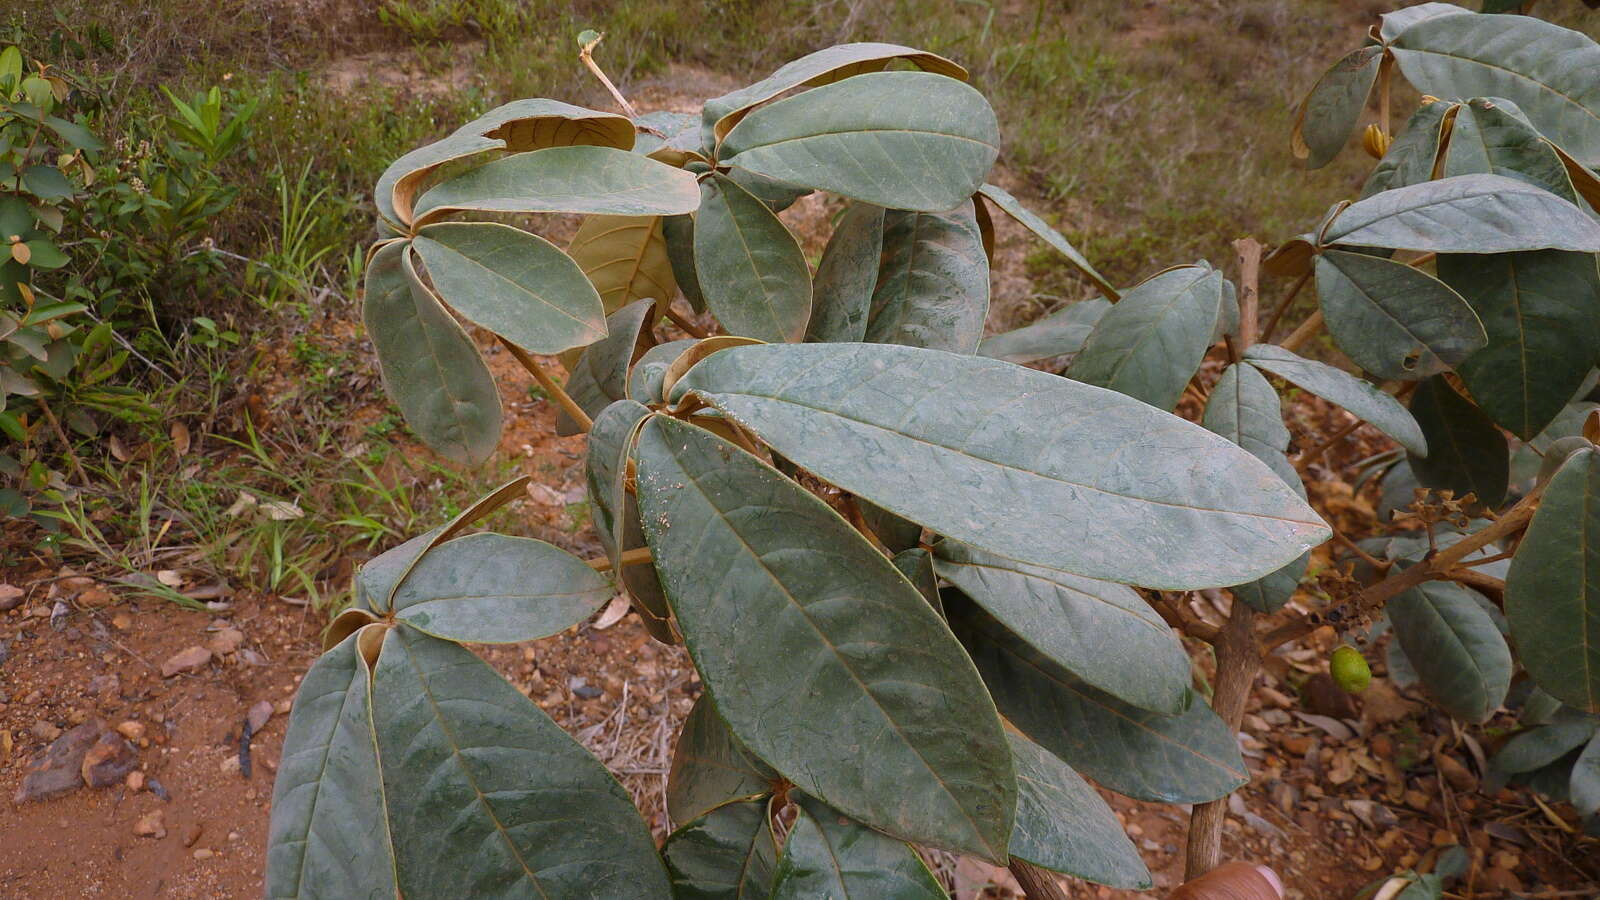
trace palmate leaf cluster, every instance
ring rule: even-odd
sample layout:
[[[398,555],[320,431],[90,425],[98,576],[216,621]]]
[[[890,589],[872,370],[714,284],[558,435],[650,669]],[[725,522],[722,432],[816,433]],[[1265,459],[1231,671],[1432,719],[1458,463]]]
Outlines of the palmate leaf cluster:
[[[1339,61],[1309,93],[1296,134],[1297,150],[1316,166],[1333,158],[1354,130],[1383,66],[1391,66],[1425,96],[1366,180],[1359,200],[1331,211],[1319,228],[1281,250],[1279,265],[1287,272],[1311,264],[1329,331],[1348,357],[1380,377],[1417,382],[1409,407],[1431,453],[1400,440],[1409,457],[1385,475],[1385,496],[1401,499],[1419,486],[1475,497],[1481,509],[1497,510],[1535,489],[1544,492],[1534,520],[1516,547],[1489,546],[1468,560],[1515,552],[1514,558],[1478,565],[1478,571],[1506,582],[1501,606],[1461,583],[1430,580],[1388,603],[1391,664],[1427,689],[1444,711],[1469,721],[1484,721],[1513,696],[1530,731],[1516,738],[1494,762],[1495,773],[1570,800],[1600,828],[1600,742],[1584,750],[1600,709],[1600,547],[1596,539],[1600,469],[1594,442],[1595,367],[1600,361],[1600,277],[1594,252],[1600,233],[1600,97],[1593,74],[1600,69],[1600,47],[1585,36],[1527,16],[1474,14],[1448,3],[1427,3],[1382,17],[1364,46]],[[1433,544],[1418,535],[1373,542],[1378,555],[1402,571],[1461,534],[1441,534]],[[1416,254],[1434,254],[1429,275]]]
[[[373,559],[357,577],[355,606],[338,618],[295,706],[275,796],[268,883],[271,896],[942,897],[916,848],[940,848],[1001,863],[1014,859],[1118,887],[1147,886],[1148,870],[1086,779],[1151,802],[1197,803],[1221,797],[1248,779],[1232,730],[1191,690],[1187,653],[1142,591],[1223,588],[1262,613],[1281,609],[1306,574],[1310,550],[1330,537],[1291,463],[1280,398],[1290,386],[1324,397],[1391,436],[1410,460],[1389,474],[1444,488],[1465,477],[1490,509],[1514,490],[1504,429],[1539,448],[1550,391],[1565,391],[1549,421],[1570,423],[1573,385],[1525,367],[1525,402],[1498,407],[1480,398],[1466,371],[1508,339],[1489,277],[1450,281],[1448,268],[1550,257],[1591,275],[1561,282],[1564,302],[1600,311],[1590,286],[1600,233],[1582,192],[1565,195],[1499,166],[1399,179],[1335,210],[1271,262],[1315,277],[1322,313],[1337,346],[1374,377],[1420,382],[1408,408],[1379,384],[1268,343],[1243,349],[1211,390],[1200,425],[1171,413],[1211,347],[1240,337],[1238,289],[1207,262],[1175,266],[1118,289],[1045,221],[988,180],[1001,143],[993,111],[949,59],[892,44],[848,44],[810,54],[690,115],[652,112],[633,120],[542,99],[511,103],[396,161],[376,189],[385,238],[371,250],[364,310],[389,393],[428,445],[463,463],[480,462],[497,448],[503,418],[495,382],[462,321],[491,332],[522,359],[559,354],[569,372],[563,431],[588,431],[587,488],[608,574],[544,542],[466,530],[522,487],[515,481],[450,523]],[[685,646],[705,688],[679,737],[666,800],[676,829],[658,850],[616,781],[533,705],[459,645],[536,639],[579,623],[621,590],[657,639]],[[1508,578],[1507,616],[1516,645],[1548,641],[1537,678],[1572,717],[1594,712],[1572,677],[1600,635],[1574,648],[1553,617],[1590,614],[1600,551],[1572,539],[1570,523],[1594,516],[1595,449],[1585,443],[1556,475]],[[1390,620],[1428,687],[1456,714],[1479,720],[1503,702],[1515,662],[1487,603],[1453,582],[1429,582],[1398,599]],[[1103,292],[1019,331],[984,338],[994,210],[1015,218]],[[833,233],[814,269],[778,212],[813,191],[837,197]],[[721,326],[715,337],[661,341],[661,320],[678,294]],[[1365,92],[1324,80],[1312,94],[1303,140],[1321,145],[1334,100]],[[565,251],[534,233],[548,213],[585,217]],[[1420,561],[1428,540],[1399,534],[1380,549],[1399,569]],[[1404,32],[1390,18],[1376,55],[1397,54]],[[1417,253],[1438,253],[1438,278],[1412,263]],[[1063,374],[1018,364],[1068,358]]]

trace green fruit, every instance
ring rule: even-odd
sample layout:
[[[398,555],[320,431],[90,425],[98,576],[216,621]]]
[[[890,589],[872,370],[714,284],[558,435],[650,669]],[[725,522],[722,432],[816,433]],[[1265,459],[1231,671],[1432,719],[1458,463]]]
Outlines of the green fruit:
[[[1359,651],[1349,645],[1336,648],[1330,659],[1330,672],[1337,685],[1348,693],[1359,693],[1367,688],[1371,680],[1371,672],[1367,662]]]

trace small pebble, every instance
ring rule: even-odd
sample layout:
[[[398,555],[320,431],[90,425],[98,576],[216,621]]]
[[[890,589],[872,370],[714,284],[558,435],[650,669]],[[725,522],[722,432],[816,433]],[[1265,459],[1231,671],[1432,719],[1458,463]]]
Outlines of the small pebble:
[[[202,860],[211,858],[214,855],[212,850],[205,848],[200,848],[193,851],[193,858],[197,860]]]

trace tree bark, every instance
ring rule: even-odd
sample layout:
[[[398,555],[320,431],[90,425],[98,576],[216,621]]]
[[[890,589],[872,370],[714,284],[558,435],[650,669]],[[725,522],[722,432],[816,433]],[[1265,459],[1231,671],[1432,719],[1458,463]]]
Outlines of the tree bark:
[[[1020,859],[1012,857],[1007,868],[1016,879],[1027,900],[1068,900],[1068,896],[1063,890],[1053,873]]]

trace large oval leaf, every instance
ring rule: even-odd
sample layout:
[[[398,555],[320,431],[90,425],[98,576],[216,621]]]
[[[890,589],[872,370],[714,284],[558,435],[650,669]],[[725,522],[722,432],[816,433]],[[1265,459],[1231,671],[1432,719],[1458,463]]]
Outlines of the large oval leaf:
[[[364,325],[375,346],[384,387],[418,435],[435,451],[457,463],[476,465],[487,459],[497,447],[501,428],[501,408],[497,385],[472,340],[416,275],[410,260],[410,243],[396,242],[381,246],[367,267],[362,315]]]
[[[1469,305],[1443,282],[1411,266],[1377,256],[1328,249],[1318,256],[1315,266],[1320,304],[1328,329],[1339,346],[1352,360],[1367,371],[1384,378],[1416,379],[1439,373],[1458,363],[1485,343],[1484,328]]]
[[[1495,508],[1505,499],[1509,478],[1509,448],[1505,437],[1484,413],[1454,390],[1440,375],[1421,383],[1413,394],[1410,409],[1426,438],[1430,452],[1427,457],[1409,457],[1410,468],[1420,484],[1430,488],[1451,490],[1459,497],[1471,492],[1488,508]]]
[[[727,136],[717,151],[720,161],[787,183],[827,191],[889,208],[937,212],[954,208],[978,190],[998,155],[999,135],[995,113],[981,94],[960,80],[925,72],[884,72],[859,75],[752,110]]]
[[[593,215],[585,219],[574,236],[567,251],[598,292],[607,315],[639,299],[652,298],[670,304],[677,290],[662,228],[662,216],[642,217]]]
[[[1202,420],[1204,427],[1232,441],[1270,465],[1287,450],[1290,438],[1289,432],[1283,421],[1282,403],[1270,382],[1251,365],[1230,365],[1223,373],[1209,395]]]
[[[383,643],[372,687],[372,715],[381,756],[400,892],[413,897],[452,896],[492,897],[567,896],[631,898],[668,895],[667,877],[649,832],[628,795],[604,767],[530,701],[468,650],[399,626],[391,629]]]
[[[353,581],[356,606],[372,612],[385,613],[392,609],[392,598],[398,587],[423,555],[438,544],[450,539],[513,499],[524,495],[529,476],[519,476],[475,501],[444,525],[409,539],[362,564]]]
[[[1091,331],[1112,304],[1101,297],[1069,304],[1021,328],[984,338],[978,347],[977,354],[1014,363],[1023,364],[1079,352]]]
[[[864,340],[970,353],[978,346],[989,307],[990,289],[989,268],[971,201],[949,212],[934,213],[891,210],[885,213],[881,265],[877,273]]]
[[[421,226],[450,213],[466,211],[497,212],[605,214],[635,216],[673,215],[694,212],[700,200],[693,175],[639,155],[605,146],[555,147],[512,155],[486,164],[433,187],[417,200],[415,216]]]
[[[1600,356],[1600,283],[1594,255],[1554,251],[1535,251],[1524,253],[1488,255],[1441,255],[1438,260],[1439,277],[1461,293],[1482,321],[1489,343],[1460,362],[1456,368],[1477,402],[1491,418],[1523,439],[1531,439],[1551,423],[1583,383]]]
[[[578,144],[614,147],[627,151],[634,143],[634,128],[625,117],[546,99],[524,99],[505,104],[462,126],[446,138],[407,153],[389,166],[379,179],[373,194],[381,215],[399,226],[412,222],[412,204],[418,194],[456,166],[494,158],[504,153]]]
[[[668,256],[676,284],[696,313],[705,311],[705,302],[699,286],[694,260],[693,245],[694,216],[690,215],[668,216],[662,218],[662,229]],[[665,303],[671,298],[662,298]]]
[[[1600,740],[1591,739],[1576,761],[1570,777],[1570,801],[1582,816],[1591,816],[1600,811]]]
[[[1403,131],[1394,141],[1367,178],[1360,196],[1366,198],[1394,188],[1420,183],[1432,179],[1445,132],[1445,125],[1460,105],[1428,97],[1410,117]]]
[[[646,404],[660,402],[663,398],[664,378],[669,367],[682,355],[699,342],[695,339],[682,339],[652,346],[635,363],[628,376],[628,398]]]
[[[606,317],[606,337],[585,348],[574,365],[564,388],[575,402],[592,418],[612,403],[625,397],[627,377],[631,364],[653,344],[654,337],[648,326],[658,305],[657,300],[637,300]],[[558,435],[579,434],[582,429],[562,410],[557,417]]]
[[[1407,410],[1392,396],[1371,383],[1326,364],[1306,359],[1276,345],[1258,344],[1247,349],[1243,356],[1251,365],[1281,378],[1308,392],[1338,405],[1392,438],[1409,452],[1418,456],[1427,456],[1427,444],[1420,428]]]
[[[771,896],[772,900],[812,900],[817,897],[838,900],[944,900],[949,896],[916,852],[906,843],[876,832],[809,797],[799,797],[797,815],[778,862]]]
[[[1326,165],[1343,149],[1364,111],[1384,53],[1384,47],[1369,45],[1348,53],[1322,75],[1299,106],[1292,134],[1293,149],[1296,156],[1306,160],[1308,168],[1316,169]]]
[[[1503,703],[1513,672],[1512,656],[1503,636],[1472,591],[1452,582],[1427,581],[1390,600],[1386,607],[1395,635],[1424,687],[1441,708],[1453,716],[1474,723],[1482,723]]]
[[[934,570],[1025,640],[1033,649],[1086,682],[1134,706],[1171,714],[1182,713],[1191,703],[1191,663],[1170,628],[1135,591],[1123,585],[1084,578],[1064,572],[1017,563],[948,539],[937,544]]]
[[[677,900],[769,900],[779,850],[771,831],[766,797],[725,804],[686,824],[668,836],[662,851],[672,884],[672,899]]]
[[[985,184],[979,190],[979,194],[1036,235],[1068,260],[1071,266],[1093,283],[1100,291],[1113,300],[1119,298],[1119,293],[1113,285],[1097,272],[1084,256],[1062,235],[1042,218],[1021,204],[1013,195],[994,184]]]
[[[605,336],[605,311],[596,290],[573,259],[541,237],[498,223],[440,223],[423,228],[413,243],[442,299],[464,317],[534,354],[553,354],[592,343]]]
[[[1172,411],[1209,347],[1220,314],[1223,295],[1222,275],[1208,266],[1180,266],[1152,277],[1129,291],[1100,318],[1065,373],[1069,378],[1129,395],[1163,410]]]
[[[963,80],[967,79],[967,72],[962,66],[937,55],[895,44],[867,42],[831,46],[786,63],[761,81],[705,102],[701,115],[708,133],[704,135],[705,147],[714,147],[743,117],[750,108],[797,87],[822,85],[867,72],[878,71],[897,59],[904,59],[924,70]]]
[[[669,644],[681,642],[670,625],[670,611],[655,568],[648,564],[620,566],[620,553],[646,547],[635,497],[626,491],[626,464],[642,420],[650,415],[650,410],[634,400],[618,400],[595,417],[589,434],[586,464],[586,488],[592,505],[595,530],[615,570],[620,569],[619,584],[632,601],[646,628],[656,639]],[[677,820],[684,823],[690,816]]]
[[[982,674],[1001,713],[1023,733],[1075,769],[1107,788],[1133,797],[1156,802],[1195,803],[1220,798],[1249,780],[1235,737],[1205,703],[1195,703],[1182,716],[1167,716],[1131,707],[1086,685],[1043,657],[956,591],[945,594],[951,625]]]
[[[1467,174],[1395,188],[1355,202],[1338,214],[1322,233],[1322,244],[1406,249],[1444,253],[1494,253],[1541,249],[1561,249],[1588,252],[1600,252],[1600,224],[1574,205],[1545,190],[1521,180],[1493,174]]]
[[[697,700],[683,724],[675,747],[667,786],[666,801],[669,813],[675,822],[688,822],[729,801],[770,795],[776,787],[777,773],[743,747],[720,718],[710,697],[703,693]]]
[[[644,527],[660,574],[694,662],[725,721],[746,746],[803,790],[892,835],[1004,861],[1016,789],[998,720],[976,672],[934,611],[892,565],[822,501],[755,458],[701,429],[659,416],[645,425],[636,448],[638,493]],[[839,747],[858,746],[849,764],[839,765]]]
[[[1520,774],[1534,771],[1548,766],[1589,741],[1600,725],[1593,717],[1583,715],[1571,710],[1564,710],[1557,713],[1551,724],[1530,729],[1511,738],[1491,761],[1492,771],[1505,774]]]
[[[455,539],[432,548],[420,559],[393,595],[393,608],[398,618],[420,631],[452,641],[479,643],[508,643],[532,640],[559,632],[586,619],[612,596],[611,585],[585,562],[543,541],[483,532]]]
[[[730,333],[772,342],[801,341],[812,309],[811,278],[804,254],[792,233],[765,204],[727,177],[716,173],[701,184],[701,209],[694,222],[693,239],[697,281],[708,308]]]
[[[1529,16],[1517,15],[1439,15],[1414,22],[1390,38],[1389,46],[1405,78],[1422,93],[1448,97],[1504,97],[1516,103],[1542,132],[1591,167],[1600,165],[1600,89],[1593,74],[1600,69],[1600,48],[1589,36]]]
[[[1016,819],[1010,850],[1011,855],[1045,868],[1109,886],[1131,890],[1143,890],[1151,887],[1151,875],[1114,813],[1098,793],[1071,768],[1027,738],[1009,731],[1007,735],[1017,773],[1019,792]]]
[[[1506,614],[1524,666],[1543,689],[1567,704],[1592,713],[1600,712],[1600,451],[1592,448],[1571,455],[1547,484],[1543,498],[1508,573],[1505,601]]]
[[[1514,104],[1501,98],[1475,98],[1461,105],[1453,121],[1442,174],[1448,176],[1478,173],[1492,173],[1523,180],[1549,191],[1574,204],[1578,204],[1578,195],[1557,150],[1531,126]]]
[[[352,635],[316,660],[304,677],[294,700],[273,791],[266,870],[266,894],[270,897],[306,897],[392,899],[396,891],[383,791],[370,717],[369,671],[357,650],[358,635]]]
[[[737,347],[715,354],[691,370],[675,387],[675,399],[692,390],[752,430],[786,457],[820,477],[934,531],[1009,558],[1093,578],[1174,589],[1234,584],[1269,573],[1329,536],[1328,528],[1272,471],[1241,449],[1204,429],[1119,394],[1006,363],[918,348],[840,344]]]
[[[817,342],[864,341],[884,244],[884,208],[869,204],[852,202],[839,218],[818,265],[813,283],[813,310],[806,334],[806,340]]]

